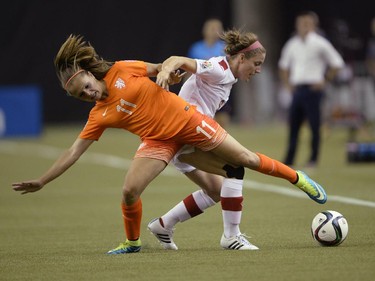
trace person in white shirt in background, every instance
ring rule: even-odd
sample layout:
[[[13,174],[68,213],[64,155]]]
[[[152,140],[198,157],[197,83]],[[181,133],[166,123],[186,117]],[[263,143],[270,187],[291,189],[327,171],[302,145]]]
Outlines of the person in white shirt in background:
[[[296,18],[295,26],[296,30],[296,34],[287,41],[282,49],[281,56],[278,64],[280,79],[283,85],[292,95],[292,99],[289,111],[288,123],[289,125],[289,135],[288,146],[284,162],[287,165],[293,165],[295,161],[295,157],[297,149],[300,129],[304,121],[307,120],[311,130],[311,153],[307,163],[307,167],[315,167],[318,162],[319,151],[320,147],[321,105],[326,84],[334,79],[337,73],[344,65],[343,59],[339,53],[327,39],[317,33],[317,29],[319,22],[318,16],[313,11],[307,11],[299,14]]]

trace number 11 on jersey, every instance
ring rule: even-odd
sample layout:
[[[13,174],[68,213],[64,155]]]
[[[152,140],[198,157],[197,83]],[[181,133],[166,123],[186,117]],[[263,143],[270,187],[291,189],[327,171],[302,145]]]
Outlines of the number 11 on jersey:
[[[217,131],[216,130],[208,124],[203,120],[202,119],[201,125],[203,126],[197,126],[196,129],[197,133],[202,133],[209,139],[211,139],[213,134]],[[207,129],[208,129],[213,133],[211,134],[209,133]]]

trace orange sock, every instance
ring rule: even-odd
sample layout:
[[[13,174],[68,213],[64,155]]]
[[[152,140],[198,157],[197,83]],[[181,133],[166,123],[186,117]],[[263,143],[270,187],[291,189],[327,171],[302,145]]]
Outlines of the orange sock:
[[[136,240],[140,237],[140,233],[142,214],[142,202],[139,198],[136,202],[129,206],[122,202],[121,204],[126,236],[128,240]]]
[[[287,180],[292,183],[295,183],[297,180],[297,176],[296,171],[291,168],[288,166],[278,161],[259,153],[255,153],[259,156],[260,160],[260,164],[258,168],[256,170],[262,173],[276,177],[282,178]]]

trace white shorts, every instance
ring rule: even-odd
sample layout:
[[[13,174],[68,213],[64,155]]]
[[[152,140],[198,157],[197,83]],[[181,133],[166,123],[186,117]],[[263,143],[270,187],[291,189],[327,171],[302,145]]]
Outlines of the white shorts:
[[[192,171],[196,169],[196,168],[186,163],[180,161],[178,158],[181,154],[187,154],[191,153],[195,151],[195,147],[194,147],[190,145],[184,145],[174,156],[170,162],[177,170],[184,174]]]

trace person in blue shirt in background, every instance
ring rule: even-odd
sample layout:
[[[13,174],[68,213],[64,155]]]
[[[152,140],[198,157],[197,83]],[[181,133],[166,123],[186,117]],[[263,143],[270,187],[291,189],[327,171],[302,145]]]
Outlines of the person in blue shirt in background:
[[[195,59],[208,59],[212,57],[220,56],[224,55],[224,51],[225,43],[220,39],[220,35],[223,31],[223,26],[222,22],[218,19],[214,18],[209,18],[211,19],[206,20],[203,26],[202,33],[203,39],[192,44],[188,51],[188,57]]]

